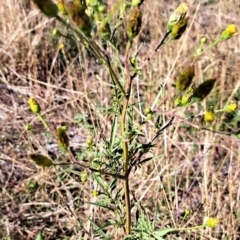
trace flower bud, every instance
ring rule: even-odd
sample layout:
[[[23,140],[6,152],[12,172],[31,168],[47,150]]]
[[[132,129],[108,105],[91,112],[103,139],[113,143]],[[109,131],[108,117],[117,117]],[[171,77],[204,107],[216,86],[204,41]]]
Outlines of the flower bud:
[[[29,124],[25,125],[25,130],[27,131],[31,131],[33,128],[33,126]]]
[[[32,112],[38,114],[39,114],[41,110],[40,106],[37,101],[34,97],[30,97],[28,101],[28,103]]]
[[[59,147],[63,148],[63,149],[67,150],[67,149],[69,145],[69,139],[66,133],[66,127],[64,126],[62,126],[58,128],[57,131],[57,138]]]
[[[172,39],[176,40],[180,38],[185,31],[187,26],[188,20],[188,18],[186,18],[179,20],[173,27],[171,33],[171,39]]]
[[[32,0],[35,4],[40,10],[43,13],[47,16],[50,17],[56,17],[58,14],[58,8],[56,4],[51,0]]]
[[[130,40],[132,40],[137,36],[140,31],[142,22],[142,15],[141,11],[139,7],[134,7],[136,8],[131,9],[127,18],[127,25],[126,27],[128,36]]]
[[[204,121],[207,123],[211,123],[215,120],[215,116],[212,110],[209,110],[205,112],[204,117]]]
[[[177,79],[176,82],[176,86],[177,90],[182,91],[186,90],[190,85],[195,74],[194,66],[192,66],[194,65],[190,66],[184,69],[180,75]]]
[[[235,25],[233,24],[229,24],[231,25],[228,25],[226,29],[222,32],[220,37],[222,40],[226,40],[232,37],[238,33]]]
[[[167,27],[168,32],[172,32],[173,27],[180,21],[184,19],[185,18],[187,13],[188,13],[189,8],[187,4],[185,3],[183,3],[178,6],[178,7],[171,15],[168,22]]]
[[[60,30],[56,29],[54,29],[52,33],[54,37],[55,36],[60,36],[61,34]]]
[[[234,112],[238,109],[238,105],[237,102],[233,102],[229,104],[224,107],[224,111],[228,113],[230,113]]]
[[[192,97],[195,89],[195,86],[191,86],[191,87],[187,89],[186,93],[182,96],[181,101],[181,105],[184,106],[188,104],[192,101]]]
[[[62,15],[67,15],[67,11],[66,11],[64,3],[64,0],[57,0],[57,2],[58,8]]]

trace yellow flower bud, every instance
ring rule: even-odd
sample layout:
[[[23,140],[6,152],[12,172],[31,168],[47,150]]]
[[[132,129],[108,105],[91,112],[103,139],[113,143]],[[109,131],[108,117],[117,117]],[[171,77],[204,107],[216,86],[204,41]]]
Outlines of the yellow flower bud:
[[[54,37],[55,36],[60,36],[61,32],[57,29],[54,29],[52,33]]]
[[[28,101],[28,103],[32,112],[37,114],[40,113],[41,109],[40,106],[37,101],[34,97],[30,97]]]
[[[178,7],[171,15],[168,22],[167,27],[168,32],[172,32],[173,27],[180,21],[181,21],[185,18],[187,13],[188,13],[189,8],[187,4],[185,3],[183,3],[178,6]]]
[[[131,10],[130,10],[129,14],[127,18],[127,23],[126,27],[128,36],[130,40],[132,40],[137,36],[140,31],[142,22],[142,15],[141,11],[139,7],[136,7]]]
[[[33,129],[33,126],[29,124],[28,124],[26,125],[25,126],[25,130],[30,131]]]
[[[61,14],[66,15],[67,15],[67,12],[65,8],[64,1],[65,0],[57,0],[57,2],[58,8],[61,13]]]
[[[178,95],[174,101],[174,106],[177,107],[183,106],[182,105],[182,95],[179,95],[179,97]]]
[[[172,39],[176,40],[180,38],[185,31],[187,26],[188,20],[188,18],[184,18],[184,19],[179,20],[173,27],[171,31],[171,39]]]
[[[190,85],[195,74],[194,68],[193,64],[192,66],[190,66],[184,69],[180,75],[177,79],[176,82],[176,86],[177,90],[182,91],[186,90]]]
[[[81,172],[80,177],[81,175],[81,182],[83,182],[83,183],[87,181],[88,175],[86,171],[82,171],[84,172]]]
[[[208,227],[213,228],[217,226],[219,224],[220,220],[216,218],[205,217],[203,223],[204,226]]]
[[[233,102],[224,107],[224,111],[228,113],[230,113],[235,112],[238,108],[238,106],[237,102]]]
[[[213,111],[211,110],[209,110],[205,112],[204,117],[204,121],[207,123],[211,123],[215,120],[215,116]]]
[[[89,147],[93,146],[93,139],[92,138],[88,138],[87,137],[86,142]]]
[[[182,96],[181,101],[181,105],[184,106],[188,104],[192,101],[192,97],[195,89],[195,86],[191,86],[193,87],[188,88],[185,94]]]
[[[59,147],[63,148],[63,149],[67,150],[67,149],[69,145],[69,139],[66,133],[66,127],[64,126],[60,127],[57,130],[57,138]]]
[[[30,157],[36,164],[42,167],[49,167],[53,165],[53,161],[49,158],[45,156],[38,154],[31,154]]]
[[[32,0],[35,4],[40,10],[42,12],[47,16],[50,17],[56,17],[58,14],[58,8],[56,4],[51,0]]]
[[[232,37],[238,33],[235,25],[233,24],[229,24],[231,25],[228,25],[226,29],[222,32],[220,37],[222,40],[226,40]]]
[[[58,48],[61,50],[62,49],[64,49],[64,45],[65,44],[61,43]]]

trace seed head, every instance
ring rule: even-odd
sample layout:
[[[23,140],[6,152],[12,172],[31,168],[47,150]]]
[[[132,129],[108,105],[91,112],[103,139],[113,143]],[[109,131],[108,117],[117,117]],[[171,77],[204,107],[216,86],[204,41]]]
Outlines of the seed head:
[[[167,27],[168,32],[171,32],[173,28],[178,22],[183,20],[186,16],[188,12],[189,8],[187,4],[185,3],[183,3],[178,6],[178,7],[171,15],[168,22]]]
[[[56,4],[51,0],[32,0],[36,6],[40,9],[40,11],[46,15],[46,16],[51,17],[56,17],[58,14],[58,8]]]
[[[132,40],[137,36],[140,31],[142,22],[142,15],[141,11],[139,7],[133,7],[135,8],[131,9],[127,18],[127,24],[126,29],[127,27],[127,33],[130,40]]]
[[[193,66],[189,66],[185,68],[177,79],[176,82],[176,86],[177,90],[182,91],[186,90],[190,85],[195,74],[194,66],[192,65]]]

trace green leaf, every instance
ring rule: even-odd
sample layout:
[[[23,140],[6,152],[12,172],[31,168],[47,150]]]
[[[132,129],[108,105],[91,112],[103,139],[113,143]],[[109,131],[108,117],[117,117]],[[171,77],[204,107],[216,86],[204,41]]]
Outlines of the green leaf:
[[[111,240],[111,239],[108,235],[104,233],[103,229],[108,226],[110,225],[108,224],[100,228],[97,224],[90,219],[89,220],[93,226],[94,229],[100,236],[104,237],[101,239],[107,240]]]
[[[118,121],[117,121],[118,119],[116,115],[115,114],[114,119],[112,125],[111,133],[110,144],[110,151],[112,151],[113,143],[114,145],[117,130],[118,124],[117,125]]]
[[[43,238],[40,232],[38,232],[35,237],[35,240],[43,240]]]
[[[158,237],[163,236],[171,232],[177,231],[179,229],[173,228],[168,228],[164,229],[161,229],[154,232],[154,237],[156,233],[156,238],[158,236],[160,236]]]
[[[114,209],[113,208],[109,206],[109,203],[103,202],[85,202],[92,205],[97,206],[108,209],[112,211],[114,211]]]
[[[100,175],[98,174],[100,173],[94,173],[93,176],[94,178],[104,191],[105,192],[107,188],[107,186],[103,181]]]

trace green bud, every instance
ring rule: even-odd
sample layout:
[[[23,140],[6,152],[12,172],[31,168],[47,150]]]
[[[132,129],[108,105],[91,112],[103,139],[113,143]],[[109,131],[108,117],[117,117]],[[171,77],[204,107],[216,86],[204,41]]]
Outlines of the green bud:
[[[67,150],[67,149],[69,146],[69,139],[66,133],[66,127],[64,126],[60,127],[57,130],[57,138],[59,147],[63,148],[63,149]]]

